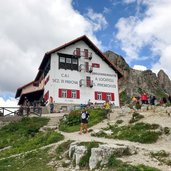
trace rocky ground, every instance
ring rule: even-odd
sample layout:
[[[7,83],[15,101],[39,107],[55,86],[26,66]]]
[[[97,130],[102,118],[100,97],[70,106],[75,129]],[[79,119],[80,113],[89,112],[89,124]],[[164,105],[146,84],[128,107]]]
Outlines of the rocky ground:
[[[103,138],[95,137],[91,136],[91,133],[81,135],[80,136],[78,132],[70,133],[66,133],[62,132],[62,133],[65,137],[66,140],[73,140],[77,142],[95,141],[104,143],[110,146],[117,145],[125,145],[131,148],[135,148],[137,152],[138,153],[130,156],[124,156],[120,158],[123,161],[133,165],[142,164],[153,167],[155,167],[163,171],[171,171],[171,166],[169,166],[163,162],[159,161],[155,158],[151,157],[150,153],[153,152],[165,151],[165,152],[170,154],[170,155],[167,159],[167,160],[171,160],[171,134],[167,135],[162,135],[158,141],[156,143],[152,144],[144,144],[133,142],[122,140],[118,140]],[[155,111],[153,109],[149,110],[138,111],[138,112],[145,117],[139,121],[152,124],[158,124],[163,127],[167,127],[171,129],[171,116],[169,116],[167,110],[166,112],[166,108],[162,108],[158,107]],[[121,109],[116,109],[111,113],[110,120],[106,120],[92,127],[91,129],[96,132],[102,128],[107,127],[108,123],[112,124],[116,122],[117,120],[121,120],[125,121],[121,124],[123,125],[127,125],[132,116],[132,111],[128,110],[129,111],[125,112],[126,109],[120,110]]]
[[[130,163],[128,164],[135,165],[142,164],[160,169],[162,171],[171,171],[171,166],[162,161],[160,161],[150,155],[151,152],[156,153],[154,152],[164,151],[170,155],[166,159],[171,161],[171,133],[167,135],[162,135],[156,143],[152,144],[144,144],[122,140],[110,139],[91,136],[91,132],[81,135],[77,132],[71,133],[60,132],[65,136],[65,140],[61,142],[61,143],[68,140],[71,140],[77,143],[82,142],[91,142],[95,141],[104,143],[106,146],[100,149],[102,152],[105,148],[106,152],[113,150],[113,148],[122,147],[128,147],[132,151],[136,151],[136,153],[133,152],[132,155],[126,156],[121,156],[120,159],[125,162]],[[158,124],[162,127],[167,127],[171,130],[171,118],[170,114],[171,108],[169,107],[156,107],[154,110],[146,106],[141,109],[143,110],[137,112],[144,116],[139,122],[143,122],[153,124]],[[103,128],[107,127],[108,124],[114,124],[118,120],[123,120],[122,125],[128,125],[131,118],[133,111],[126,107],[121,108],[123,109],[117,108],[119,109],[114,109],[110,115],[110,119],[104,121],[90,128],[95,132],[97,132]],[[44,129],[52,128],[51,129],[57,130],[57,125],[60,119],[62,118],[63,114],[49,114],[43,116],[51,118],[48,124]],[[59,161],[53,161],[48,165],[55,166],[56,170],[59,171],[79,170],[79,167],[75,166],[75,167],[70,166],[64,168]],[[52,145],[51,152],[53,152],[60,143],[56,144]],[[64,159],[61,162],[71,163],[71,159]],[[93,152],[92,157],[92,161],[97,162],[97,159],[93,158],[93,156],[98,154],[94,153]],[[79,154],[75,154],[78,156],[77,161],[81,155],[79,149]],[[93,166],[92,162],[89,166]],[[68,151],[68,149],[65,150]]]

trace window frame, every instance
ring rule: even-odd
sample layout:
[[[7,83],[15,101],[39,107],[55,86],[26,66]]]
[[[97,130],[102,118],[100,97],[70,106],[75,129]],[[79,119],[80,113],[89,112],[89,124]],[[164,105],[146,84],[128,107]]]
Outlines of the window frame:
[[[65,89],[60,90],[62,91],[61,94],[62,99],[63,98],[67,98],[67,90]]]

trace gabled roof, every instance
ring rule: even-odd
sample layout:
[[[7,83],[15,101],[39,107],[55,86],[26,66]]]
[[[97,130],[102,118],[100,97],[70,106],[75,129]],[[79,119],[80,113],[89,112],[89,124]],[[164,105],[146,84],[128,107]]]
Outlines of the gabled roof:
[[[73,44],[77,42],[82,40],[83,41],[92,49],[93,49],[95,53],[99,55],[118,75],[118,78],[121,78],[123,75],[121,71],[112,63],[108,60],[108,59],[96,46],[86,35],[84,35],[82,36],[77,38],[67,43],[65,43],[65,44],[54,49],[45,53],[44,57],[39,67],[39,71],[35,79],[35,82],[40,77],[44,66],[49,59],[49,58],[51,54],[56,52]]]
[[[33,81],[31,82],[30,82],[21,87],[18,88],[16,93],[15,98],[19,97],[22,91],[22,89],[34,83],[34,81]]]

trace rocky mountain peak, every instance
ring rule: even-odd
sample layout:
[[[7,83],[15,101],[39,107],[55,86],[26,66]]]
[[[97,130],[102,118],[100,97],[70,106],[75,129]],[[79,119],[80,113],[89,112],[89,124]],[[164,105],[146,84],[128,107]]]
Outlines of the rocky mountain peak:
[[[169,78],[166,73],[162,70],[161,69],[157,75],[150,70],[141,71],[133,69],[128,65],[123,57],[111,51],[108,51],[104,53],[107,58],[113,63],[122,71],[124,76],[123,79],[120,80],[119,83],[121,98],[122,100],[122,96],[124,93],[124,98],[127,97],[130,101],[130,97],[133,96],[140,96],[141,93],[144,92],[148,93],[150,95],[154,95],[159,98],[167,96],[169,94],[171,94],[171,82]]]

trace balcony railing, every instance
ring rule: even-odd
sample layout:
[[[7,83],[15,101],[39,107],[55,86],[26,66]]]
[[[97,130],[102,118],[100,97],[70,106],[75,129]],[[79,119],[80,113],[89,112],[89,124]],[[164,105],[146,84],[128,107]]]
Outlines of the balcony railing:
[[[81,51],[75,50],[74,49],[73,55],[79,57],[85,57],[83,58],[91,60],[92,58],[92,52]]]
[[[90,65],[88,65],[87,69],[86,66],[87,65],[81,64],[80,63],[79,68],[80,73],[82,70],[87,72],[92,73],[93,69],[94,68]]]

